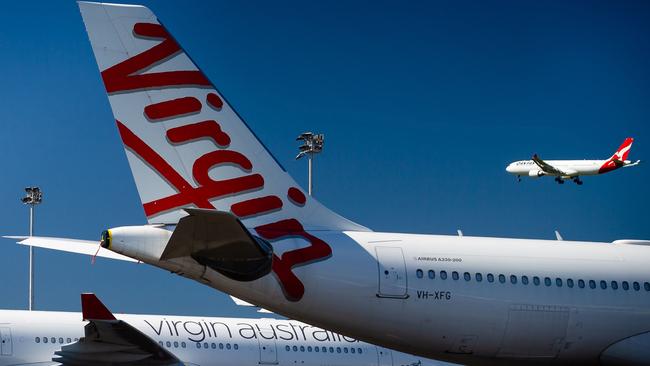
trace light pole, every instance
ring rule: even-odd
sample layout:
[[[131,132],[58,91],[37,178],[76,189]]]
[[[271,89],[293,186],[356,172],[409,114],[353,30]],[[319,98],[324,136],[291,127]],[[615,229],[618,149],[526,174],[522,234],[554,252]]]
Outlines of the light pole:
[[[305,132],[297,137],[296,141],[302,141],[303,143],[299,148],[299,152],[295,159],[299,159],[304,156],[308,154],[308,193],[311,197],[312,193],[313,181],[312,176],[313,164],[313,160],[314,154],[320,153],[322,151],[324,142],[324,134],[314,134],[311,132]]]
[[[26,195],[21,200],[24,204],[29,205],[30,210],[29,211],[29,236],[33,237],[34,212],[35,206],[41,203],[43,195],[39,187],[26,187],[25,189]],[[33,262],[34,256],[33,246],[29,246],[29,289],[28,310],[33,310],[34,296],[33,286],[34,270]]]

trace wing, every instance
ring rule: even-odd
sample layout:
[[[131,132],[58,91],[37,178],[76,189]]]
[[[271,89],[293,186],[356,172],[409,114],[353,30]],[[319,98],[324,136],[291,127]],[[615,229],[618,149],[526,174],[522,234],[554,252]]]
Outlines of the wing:
[[[86,335],[77,342],[63,346],[60,350],[55,352],[55,356],[52,360],[66,366],[101,365],[184,365],[181,361],[155,341],[124,321],[118,320],[111,313],[94,294],[82,294],[82,305],[84,320],[90,320],[84,329]]]
[[[5,236],[4,238],[20,240],[17,243],[24,245],[37,247],[74,253],[125,261],[138,262],[138,260],[116,253],[104,248],[100,248],[99,241],[93,241],[48,237],[27,237]]]
[[[548,174],[559,175],[561,176],[568,175],[567,173],[560,170],[547,163],[543,160],[539,158],[537,154],[534,154],[532,158],[533,162],[544,172]]]

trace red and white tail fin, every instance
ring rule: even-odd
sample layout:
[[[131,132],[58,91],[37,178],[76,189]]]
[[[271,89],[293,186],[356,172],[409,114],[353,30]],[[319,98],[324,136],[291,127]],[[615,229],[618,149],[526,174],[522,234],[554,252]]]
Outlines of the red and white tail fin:
[[[199,69],[152,12],[147,7],[139,6],[79,2],[81,13],[108,96],[147,218],[150,223],[175,224],[185,214],[182,209],[187,207],[210,208],[231,212],[240,217],[248,228],[280,222],[310,230],[369,230],[334,213],[306,195],[233,109],[223,96]]]
[[[628,159],[628,156],[634,140],[632,137],[627,137],[624,141],[620,146],[618,149],[612,156],[609,160],[616,160],[624,162]]]

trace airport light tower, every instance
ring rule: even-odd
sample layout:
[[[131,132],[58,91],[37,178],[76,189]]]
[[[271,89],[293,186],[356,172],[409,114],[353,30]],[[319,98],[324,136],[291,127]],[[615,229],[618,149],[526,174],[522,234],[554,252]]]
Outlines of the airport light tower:
[[[313,162],[314,154],[320,153],[322,151],[324,142],[324,134],[315,134],[311,132],[305,132],[298,136],[296,140],[304,142],[299,147],[299,152],[297,156],[296,155],[296,160],[301,158],[304,156],[308,156],[308,193],[311,197],[312,193],[313,180],[312,178],[313,166]]]
[[[33,236],[34,212],[35,206],[41,203],[42,201],[43,194],[39,187],[26,187],[25,189],[26,195],[21,200],[25,205],[29,205],[29,237]],[[32,246],[29,246],[29,289],[28,310],[33,310],[34,296],[33,286],[34,272],[33,260],[34,258],[34,250]]]

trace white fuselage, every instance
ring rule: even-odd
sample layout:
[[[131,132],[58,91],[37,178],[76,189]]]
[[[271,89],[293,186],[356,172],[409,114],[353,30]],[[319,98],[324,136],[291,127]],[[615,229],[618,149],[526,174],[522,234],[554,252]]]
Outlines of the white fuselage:
[[[558,176],[568,176],[566,177],[581,176],[596,175],[601,173],[601,169],[608,160],[549,160],[545,162],[562,171],[568,173],[565,175],[555,174],[543,172],[537,164],[531,160],[522,160],[520,161],[515,161],[507,166],[506,171],[511,174],[519,176],[529,176],[535,178],[545,175]]]
[[[317,232],[318,236],[332,247],[332,256],[325,260],[293,269],[304,285],[305,293],[300,301],[288,301],[272,274],[252,282],[236,282],[189,259],[156,262],[155,245],[138,246],[138,253],[152,252],[145,262],[173,271],[273,311],[376,344],[427,357],[465,363],[541,361],[571,364],[597,364],[602,352],[611,345],[626,338],[650,331],[650,247],[646,245],[445,236],[363,232]],[[114,246],[113,250],[130,255],[128,247]],[[292,245],[284,241],[274,249],[279,252]],[[302,245],[299,239],[294,239],[294,247]]]
[[[442,363],[381,348],[295,321],[271,319],[186,317],[179,316],[136,315],[120,314],[115,317],[130,324],[160,344],[188,365],[203,365],[246,366],[264,364],[285,366],[294,365],[318,366],[331,365],[349,366],[436,365]],[[52,356],[64,345],[76,341],[85,334],[80,313],[0,310],[0,334],[2,338],[0,357],[0,365],[25,365],[34,364],[45,365],[52,364]]]

